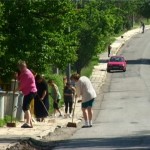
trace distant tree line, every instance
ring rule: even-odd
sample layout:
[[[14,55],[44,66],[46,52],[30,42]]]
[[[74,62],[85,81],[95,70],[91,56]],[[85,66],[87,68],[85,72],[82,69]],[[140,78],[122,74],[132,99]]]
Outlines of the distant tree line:
[[[65,71],[65,69],[68,63],[70,63],[78,73],[89,63],[92,57],[103,51],[110,40],[110,36],[117,34],[122,31],[132,28],[134,21],[136,21],[142,16],[149,19],[150,15],[150,1],[146,0],[128,0],[124,1],[120,0],[77,0],[8,0],[0,0],[0,73],[0,79],[10,79],[12,74],[16,68],[17,61],[21,59],[27,61],[29,67],[39,73],[43,73],[53,66]]]

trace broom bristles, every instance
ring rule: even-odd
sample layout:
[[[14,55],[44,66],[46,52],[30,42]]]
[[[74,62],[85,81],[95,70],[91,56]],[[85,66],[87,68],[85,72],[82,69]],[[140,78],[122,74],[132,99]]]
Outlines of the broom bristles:
[[[16,127],[16,123],[7,123],[7,127]]]
[[[77,124],[72,122],[68,122],[67,127],[77,127]]]

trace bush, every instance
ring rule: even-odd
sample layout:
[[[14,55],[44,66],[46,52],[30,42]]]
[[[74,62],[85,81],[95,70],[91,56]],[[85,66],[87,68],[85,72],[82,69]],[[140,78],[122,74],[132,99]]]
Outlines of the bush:
[[[125,28],[128,30],[130,30],[132,28],[132,24],[131,21],[127,21],[125,24]]]

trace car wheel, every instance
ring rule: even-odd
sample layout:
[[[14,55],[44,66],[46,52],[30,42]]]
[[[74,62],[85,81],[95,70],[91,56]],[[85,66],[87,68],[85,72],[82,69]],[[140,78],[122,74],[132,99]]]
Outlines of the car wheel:
[[[124,71],[122,72],[126,72],[126,68],[122,70]]]
[[[110,72],[110,69],[107,69],[107,72]]]

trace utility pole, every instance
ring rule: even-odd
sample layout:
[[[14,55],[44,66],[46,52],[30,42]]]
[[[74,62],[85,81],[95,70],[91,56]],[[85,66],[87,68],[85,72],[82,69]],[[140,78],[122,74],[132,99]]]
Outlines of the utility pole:
[[[69,62],[66,70],[67,82],[71,81],[70,80],[71,72],[71,64]],[[68,30],[69,35],[70,33],[70,31],[71,29],[69,25]],[[70,49],[70,43],[68,48]]]

